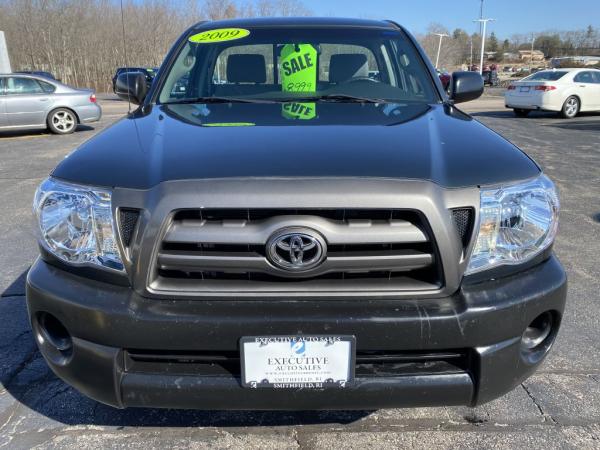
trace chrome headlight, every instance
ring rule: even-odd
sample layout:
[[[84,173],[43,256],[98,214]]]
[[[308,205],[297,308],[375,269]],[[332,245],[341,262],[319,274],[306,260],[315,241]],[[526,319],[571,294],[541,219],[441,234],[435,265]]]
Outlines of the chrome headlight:
[[[476,242],[472,252],[466,274],[471,274],[502,265],[509,265],[522,263],[533,258],[551,245],[555,238],[558,227],[559,199],[554,185],[544,174],[534,180],[521,184],[481,191],[479,230]]]
[[[111,191],[70,184],[49,178],[37,188],[34,200],[34,213],[38,227],[40,243],[46,250],[67,263],[75,265],[95,265],[123,272],[123,263],[116,242],[111,209]]]

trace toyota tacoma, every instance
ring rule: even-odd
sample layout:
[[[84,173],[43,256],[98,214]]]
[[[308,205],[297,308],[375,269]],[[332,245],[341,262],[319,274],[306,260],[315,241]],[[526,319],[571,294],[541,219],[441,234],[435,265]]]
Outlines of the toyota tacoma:
[[[41,256],[28,273],[26,302],[38,347],[55,374],[88,396],[115,407],[156,407],[218,409],[363,409],[433,405],[478,405],[503,395],[531,375],[547,355],[559,330],[566,297],[566,274],[551,249],[557,232],[559,204],[556,187],[529,156],[455,106],[482,95],[483,82],[479,73],[455,72],[447,94],[423,50],[405,29],[392,21],[305,18],[301,19],[250,19],[200,23],[187,30],[171,49],[150,88],[142,74],[123,73],[116,79],[116,92],[139,107],[73,151],[38,188],[33,204]]]

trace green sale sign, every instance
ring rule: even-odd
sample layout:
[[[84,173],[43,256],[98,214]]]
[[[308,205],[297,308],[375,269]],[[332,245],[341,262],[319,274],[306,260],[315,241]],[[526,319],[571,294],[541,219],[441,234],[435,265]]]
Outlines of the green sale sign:
[[[287,44],[281,49],[280,64],[280,76],[283,92],[305,92],[307,93],[316,92],[317,82],[317,51],[311,44]],[[283,106],[283,113],[285,117],[292,119],[310,120],[316,116],[315,103],[290,103]]]

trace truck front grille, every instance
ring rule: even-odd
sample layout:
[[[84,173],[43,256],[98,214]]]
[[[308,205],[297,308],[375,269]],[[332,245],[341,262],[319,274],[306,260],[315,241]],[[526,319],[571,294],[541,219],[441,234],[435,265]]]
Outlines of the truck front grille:
[[[353,292],[396,291],[401,290],[422,291],[439,289],[443,285],[441,265],[435,243],[427,221],[420,212],[411,210],[383,209],[190,209],[177,211],[172,214],[156,254],[155,273],[150,288],[159,291],[183,291],[220,293],[227,292],[305,292],[309,294],[334,291]],[[313,230],[324,238],[327,248],[326,256],[322,264],[304,273],[293,273],[274,266],[268,257],[266,248],[270,237],[281,230],[296,227]]]

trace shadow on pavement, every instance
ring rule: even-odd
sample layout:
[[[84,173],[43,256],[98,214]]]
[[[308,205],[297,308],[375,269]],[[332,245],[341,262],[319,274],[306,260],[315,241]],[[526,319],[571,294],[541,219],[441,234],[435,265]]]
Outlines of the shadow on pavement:
[[[486,117],[509,118],[513,118],[515,117],[513,113],[512,112],[507,110],[508,111],[482,111],[472,112],[468,114],[474,117]]]
[[[538,118],[555,119],[559,118],[555,113],[551,113],[534,111],[524,118],[517,118],[511,109],[505,109],[507,110],[483,111],[479,111],[470,113],[471,116],[476,117],[480,116],[483,117],[506,118],[511,118],[517,120],[525,120]]]
[[[28,270],[21,274],[2,292],[1,297],[21,296],[25,296],[25,286],[27,274]]]
[[[571,119],[570,120],[564,119],[554,112],[532,111],[527,117],[521,118],[516,117],[511,109],[504,110],[480,111],[469,113],[472,117],[508,118],[522,121],[526,121],[532,119],[547,119],[550,126],[566,129],[584,131],[593,131],[600,130],[600,115],[596,113],[581,113],[575,120]],[[576,120],[587,118],[598,118],[599,120]]]
[[[372,411],[301,411],[297,412],[172,410],[143,408],[120,410],[99,403],[84,396],[55,376],[38,351],[31,333],[24,295],[26,275],[26,270],[1,294],[0,303],[0,390],[4,389],[19,402],[27,407],[22,409],[22,414],[29,416],[28,421],[44,422],[44,417],[68,425],[88,425],[130,427],[192,427],[286,426],[314,424],[347,424],[368,416]]]
[[[30,129],[28,130],[22,130],[0,131],[0,140],[3,138],[32,137],[39,136],[58,136],[45,129]],[[75,133],[94,130],[95,128],[89,125],[85,124],[81,124],[76,127]]]
[[[550,126],[558,128],[570,130],[585,131],[600,131],[600,120],[596,121],[567,121],[558,123],[550,124]]]

